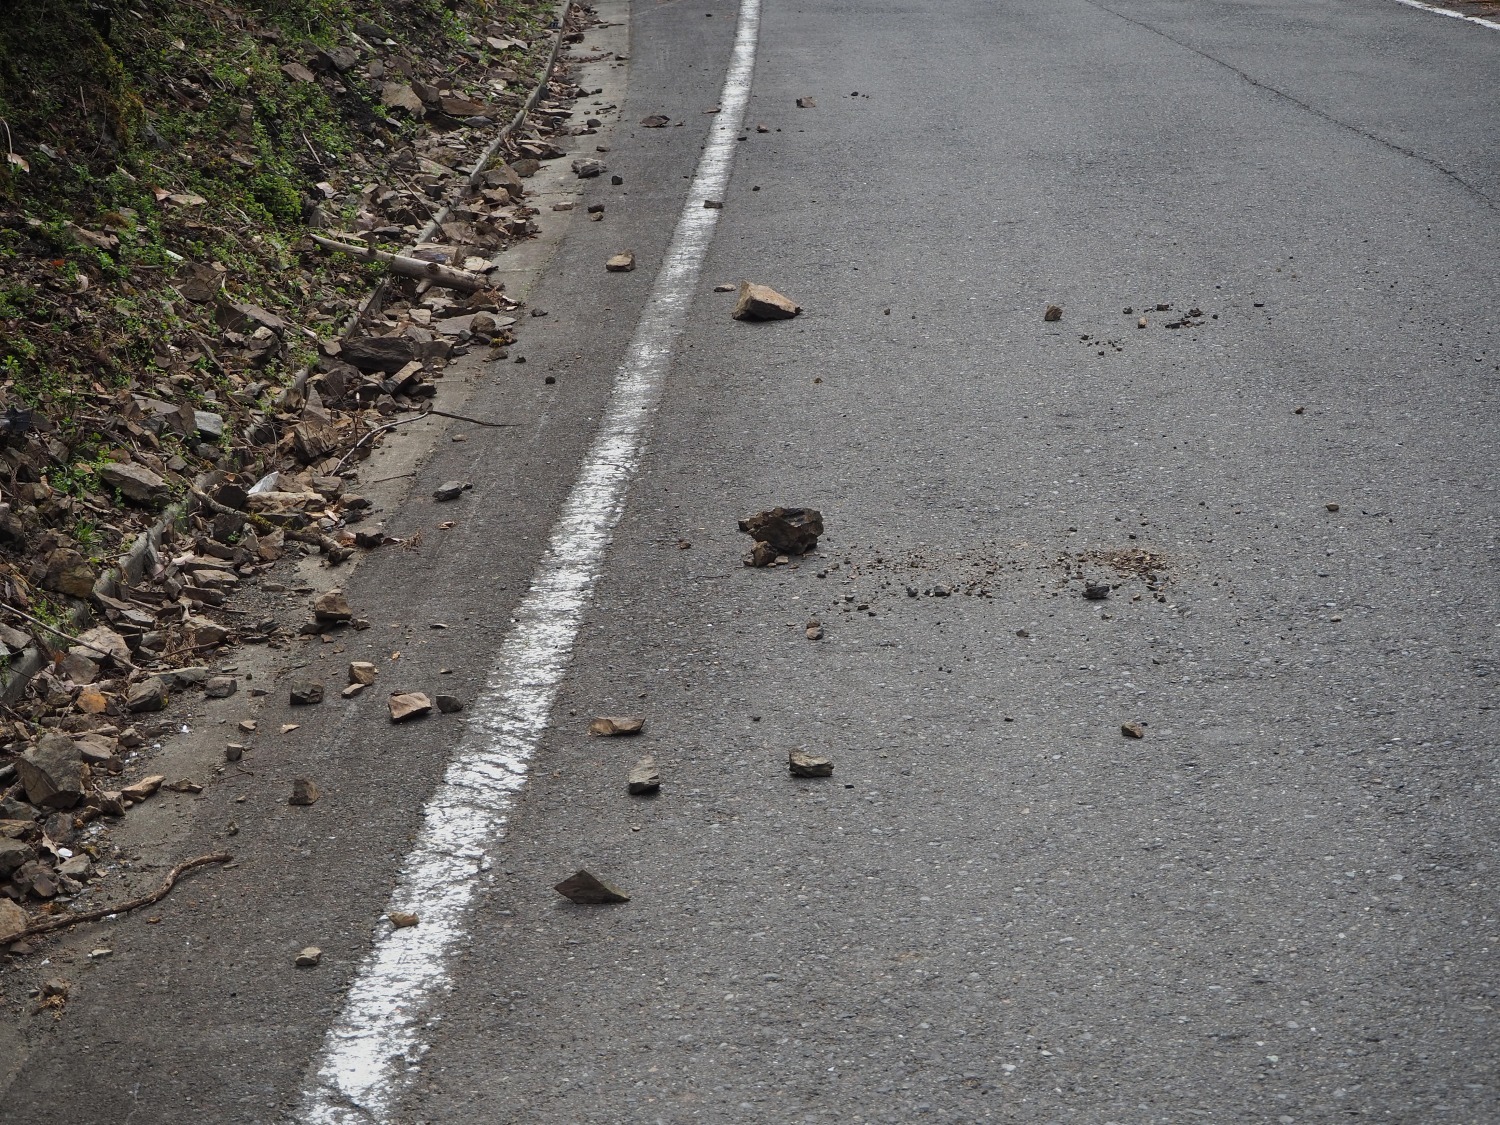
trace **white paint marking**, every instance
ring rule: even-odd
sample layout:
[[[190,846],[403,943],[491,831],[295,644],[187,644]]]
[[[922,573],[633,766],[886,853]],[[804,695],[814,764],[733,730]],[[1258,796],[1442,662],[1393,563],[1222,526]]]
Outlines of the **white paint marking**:
[[[1497,22],[1424,3],[1419,0],[1396,0],[1396,2],[1416,9],[1443,16],[1450,17],[1474,23],[1491,29],[1500,30],[1500,22]]]
[[[425,1048],[432,999],[449,986],[448,961],[465,939],[472,904],[493,849],[502,840],[515,796],[523,786],[531,757],[547,726],[559,684],[568,666],[580,621],[641,455],[651,409],[657,402],[694,294],[720,210],[703,208],[704,199],[723,199],[749,94],[755,58],[760,0],[741,0],[733,52],[713,126],[674,234],[615,383],[603,422],[556,525],[547,549],[470,719],[466,737],[426,809],[418,841],[405,861],[389,909],[418,911],[421,924],[396,931],[382,922],[338,1020],[329,1031],[297,1119],[317,1125],[375,1125],[389,1121]]]

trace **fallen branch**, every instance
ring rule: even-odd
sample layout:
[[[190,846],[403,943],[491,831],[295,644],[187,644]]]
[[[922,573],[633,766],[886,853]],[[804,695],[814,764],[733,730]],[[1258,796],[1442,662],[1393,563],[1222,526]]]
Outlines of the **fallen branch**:
[[[331,538],[317,531],[306,531],[278,525],[256,513],[237,510],[217,501],[196,489],[192,489],[191,493],[198,503],[216,514],[227,515],[243,518],[259,532],[273,533],[280,531],[289,539],[318,546],[331,562],[340,562],[349,557],[352,551]]]
[[[431,415],[435,415],[491,428],[511,428],[521,425],[517,423],[496,423],[433,408],[429,408],[403,418],[378,426],[361,436],[355,443],[338,461],[331,475],[337,476],[352,456],[369,441],[377,435],[402,425],[418,421]]]
[[[423,260],[363,246],[340,242],[314,234],[311,239],[323,249],[343,253],[368,261],[384,262],[392,272],[398,275],[429,281],[433,284],[472,293],[491,287],[491,283],[481,275]]]
[[[49,632],[70,642],[70,644],[85,648],[107,658],[114,657],[112,653],[80,640],[72,635],[45,622],[18,608],[7,604],[3,608],[5,612],[13,613]]]
[[[209,864],[230,862],[234,857],[226,853],[216,853],[185,861],[172,868],[159,888],[152,892],[116,905],[102,907],[85,913],[49,919],[30,925],[12,940],[22,940],[78,925],[101,920],[112,915],[125,913],[156,902],[165,897],[180,876],[190,869]]]

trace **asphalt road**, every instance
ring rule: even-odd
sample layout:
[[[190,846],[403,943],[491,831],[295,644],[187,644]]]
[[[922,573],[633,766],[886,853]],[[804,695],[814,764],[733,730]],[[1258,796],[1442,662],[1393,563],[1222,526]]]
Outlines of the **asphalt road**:
[[[746,133],[697,297],[569,673],[504,839],[494,843],[470,930],[389,1122],[574,1123],[735,1122],[1490,1122],[1500,1118],[1495,1068],[1497,547],[1496,448],[1500,258],[1500,33],[1378,0],[766,3]],[[208,850],[232,814],[241,866],[154,925],[132,919],[0,1103],[7,1122],[262,1122],[292,1119],[465,715],[392,729],[377,705],[301,709],[306,738],[208,792],[191,838]],[[733,3],[637,4],[624,122],[663,112],[684,126],[615,134],[605,222],[578,224],[534,301],[551,314],[525,326],[526,366],[499,365],[475,403],[527,422],[525,429],[438,448],[391,531],[425,530],[426,549],[376,553],[349,592],[375,626],[336,653],[312,644],[298,658],[335,679],[346,659],[401,650],[400,677],[476,697],[603,408],[712,122],[736,21]],[[817,555],[770,571],[742,568],[737,517],[778,503],[820,507],[829,530]],[[740,325],[712,283],[743,278],[771,284],[806,307],[793,322]],[[550,887],[581,865],[631,891],[628,905],[577,908]],[[643,752],[659,757],[665,785],[654,800],[626,797],[624,774]],[[648,719],[637,740],[589,739],[588,718],[626,711]],[[783,762],[790,745],[834,757],[832,779],[792,781]],[[280,805],[291,773],[315,775],[326,796],[310,810]],[[453,476],[473,480],[460,520],[423,497]],[[326,955],[317,971],[293,970],[290,955],[314,941]],[[637,271],[606,275],[603,257],[629,246]],[[1082,578],[1115,585],[1107,601],[1084,600]]]

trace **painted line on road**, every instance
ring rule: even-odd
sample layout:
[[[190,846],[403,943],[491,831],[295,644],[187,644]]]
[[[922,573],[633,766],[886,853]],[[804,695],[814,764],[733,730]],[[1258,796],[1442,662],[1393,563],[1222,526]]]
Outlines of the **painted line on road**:
[[[741,0],[733,49],[717,113],[666,255],[614,383],[603,421],[549,539],[549,543],[472,714],[464,739],[447,768],[442,784],[426,805],[419,839],[405,860],[388,909],[419,912],[421,924],[397,930],[382,922],[349,991],[342,1013],[327,1034],[296,1119],[316,1125],[377,1125],[389,1121],[426,1051],[433,1001],[449,988],[449,960],[463,943],[491,850],[503,839],[511,810],[547,724],[587,605],[640,460],[652,409],[658,400],[688,314],[720,210],[703,207],[706,199],[723,199],[746,109],[755,60],[761,0]]]
[[[1412,8],[1439,15],[1458,19],[1477,24],[1491,29],[1500,30],[1500,23],[1480,17],[1468,15],[1464,13],[1423,3],[1419,0],[1396,0],[1396,2]]]

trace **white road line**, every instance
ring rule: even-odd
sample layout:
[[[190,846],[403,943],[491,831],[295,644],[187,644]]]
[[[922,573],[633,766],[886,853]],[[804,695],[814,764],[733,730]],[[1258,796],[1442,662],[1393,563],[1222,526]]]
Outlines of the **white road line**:
[[[720,211],[703,207],[704,199],[723,199],[747,102],[755,60],[760,0],[741,0],[733,50],[717,114],[675,231],[625,358],[619,367],[604,419],[551,536],[546,552],[472,714],[465,738],[426,809],[418,841],[406,859],[389,909],[418,911],[421,924],[396,931],[383,921],[376,931],[373,948],[352,984],[343,1011],[328,1033],[297,1118],[321,1125],[378,1125],[389,1120],[426,1050],[432,1000],[449,988],[449,959],[464,941],[475,896],[544,731],[588,601],[641,456],[644,439],[693,297]]]
[[[1434,14],[1450,17],[1474,23],[1491,29],[1500,30],[1500,22],[1493,21],[1444,8],[1438,7],[1424,3],[1419,0],[1396,0],[1397,3]]]

